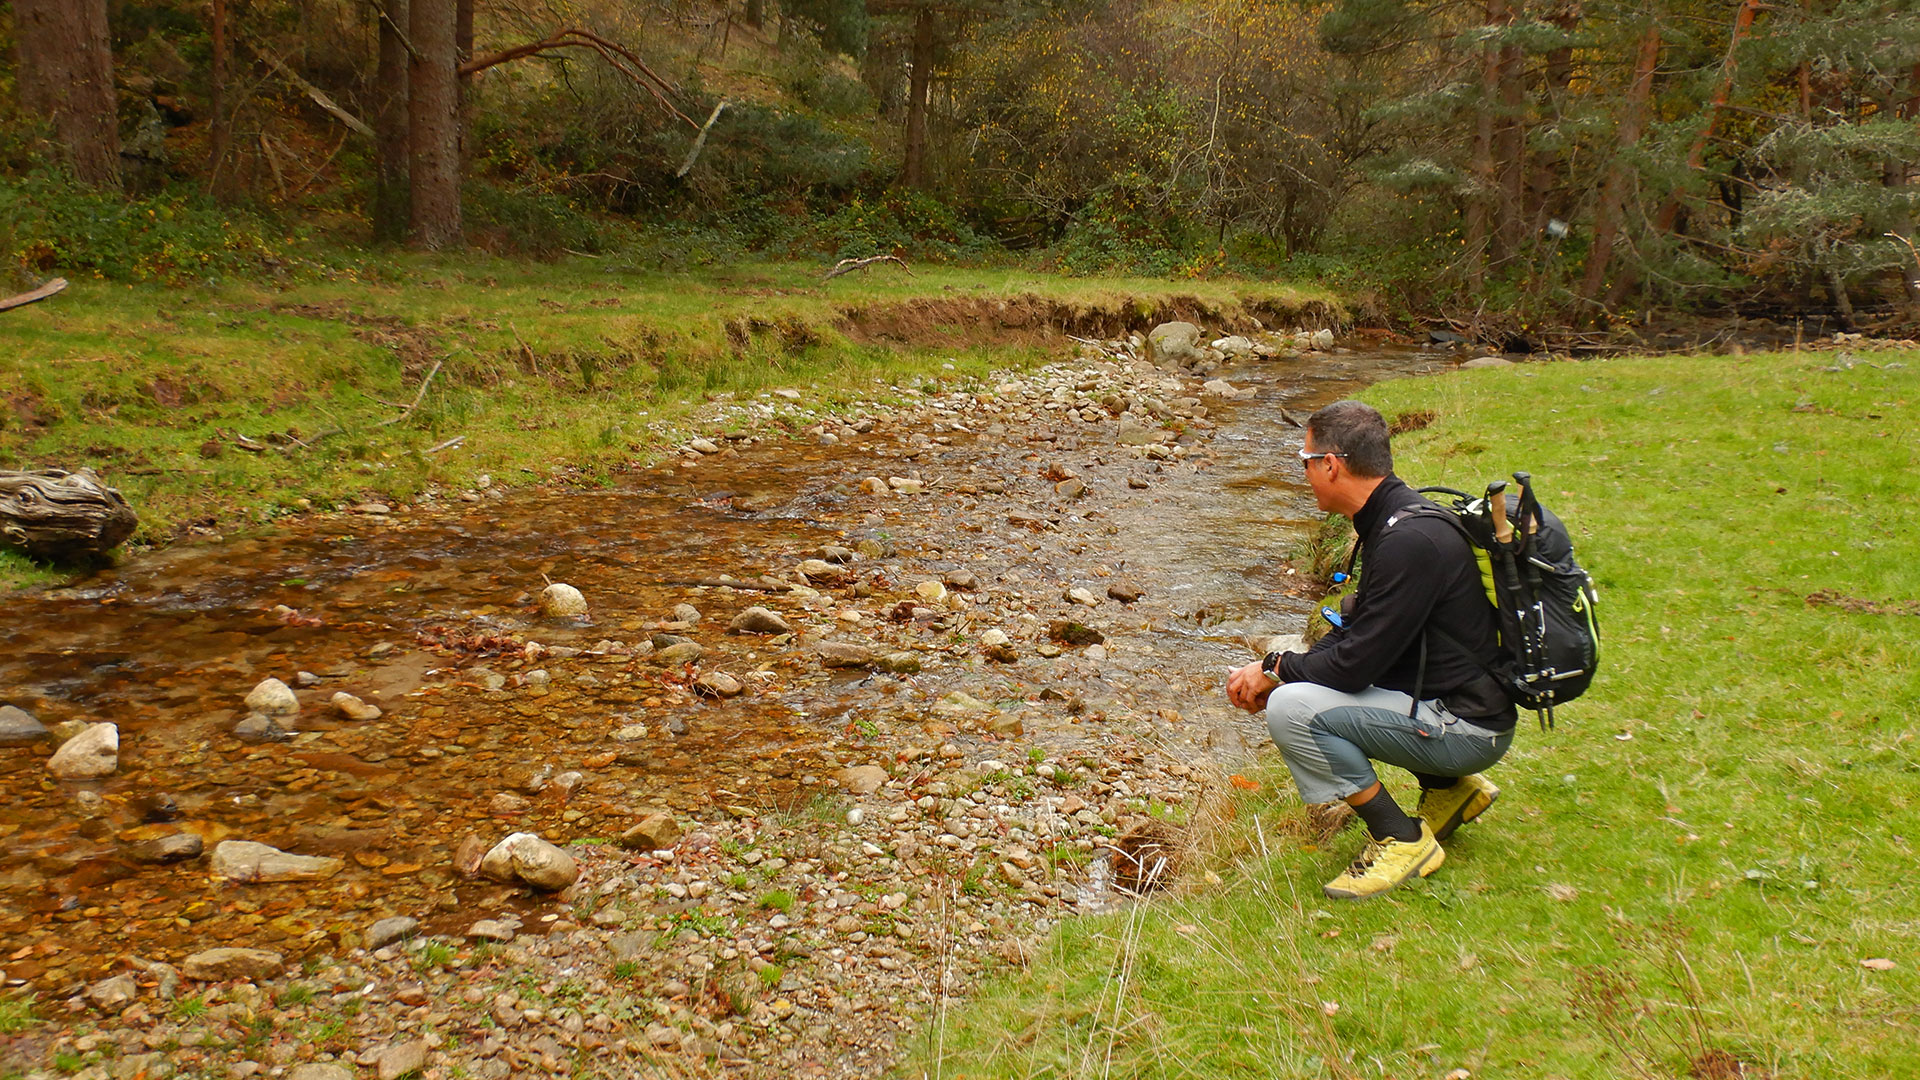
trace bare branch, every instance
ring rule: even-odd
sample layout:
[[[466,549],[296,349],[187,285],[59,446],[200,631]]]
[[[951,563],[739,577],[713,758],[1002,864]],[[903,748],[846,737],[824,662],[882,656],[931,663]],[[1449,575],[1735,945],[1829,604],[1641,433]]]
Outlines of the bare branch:
[[[906,263],[898,257],[890,254],[858,258],[843,259],[827,272],[822,278],[823,282],[844,274],[863,269],[878,262],[891,262],[897,265],[910,276],[914,276]]]

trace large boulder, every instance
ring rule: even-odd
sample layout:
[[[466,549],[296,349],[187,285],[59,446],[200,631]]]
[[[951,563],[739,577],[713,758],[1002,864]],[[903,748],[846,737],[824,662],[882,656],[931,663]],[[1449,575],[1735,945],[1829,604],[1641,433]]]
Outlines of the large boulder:
[[[243,841],[223,841],[216,845],[210,861],[211,872],[216,876],[239,882],[277,882],[326,879],[336,874],[343,868],[343,861],[337,858],[304,856],[288,853],[265,844]]]
[[[97,779],[112,775],[117,770],[117,756],[119,744],[117,726],[111,723],[92,724],[61,745],[48,761],[47,768],[55,777],[65,780]]]
[[[1146,352],[1148,361],[1162,367],[1187,368],[1211,358],[1204,347],[1202,333],[1196,325],[1185,322],[1167,322],[1157,326],[1148,334]]]
[[[509,835],[483,857],[479,869],[481,876],[503,883],[523,882],[543,891],[558,891],[571,885],[577,880],[579,872],[577,864],[567,853],[531,833],[520,832]]]

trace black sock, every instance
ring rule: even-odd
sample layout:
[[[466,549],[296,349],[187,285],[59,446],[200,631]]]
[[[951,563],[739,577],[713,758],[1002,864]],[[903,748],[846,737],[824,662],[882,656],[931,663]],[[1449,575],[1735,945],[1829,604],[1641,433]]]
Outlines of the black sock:
[[[1415,772],[1414,776],[1423,790],[1451,788],[1458,783],[1459,778],[1450,776],[1437,776]]]
[[[1422,835],[1420,822],[1408,816],[1383,786],[1366,802],[1352,807],[1365,823],[1369,833],[1375,840],[1396,840],[1406,842],[1418,840]]]

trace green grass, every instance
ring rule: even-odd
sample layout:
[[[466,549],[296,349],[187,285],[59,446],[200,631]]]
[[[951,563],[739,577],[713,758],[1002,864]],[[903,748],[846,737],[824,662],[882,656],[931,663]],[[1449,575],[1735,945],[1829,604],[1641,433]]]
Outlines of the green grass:
[[[765,263],[671,274],[618,256],[546,264],[467,256],[397,256],[291,282],[172,286],[81,280],[52,300],[10,312],[0,326],[0,469],[91,467],[126,494],[144,521],[135,543],[163,542],[195,523],[227,527],[370,498],[407,498],[428,487],[465,485],[484,472],[508,484],[547,476],[564,464],[606,483],[610,470],[683,437],[690,413],[718,395],[749,397],[775,387],[807,391],[803,403],[771,399],[800,429],[814,422],[803,410],[857,400],[899,400],[917,391],[973,385],[992,368],[1059,355],[1065,342],[1002,328],[997,305],[1006,302],[1141,320],[1175,296],[1220,310],[1276,311],[1337,305],[1324,291],[1266,283],[1062,278],[1003,268],[922,267],[910,277],[890,267],[822,282],[814,265]],[[0,584],[44,580],[46,572],[11,556],[0,561]],[[258,454],[237,448],[235,434],[274,444]],[[410,413],[427,373],[445,363]],[[461,435],[465,443],[430,454],[426,451]]]
[[[41,1021],[35,1006],[35,999],[31,996],[9,996],[0,996],[0,1035],[9,1035],[25,1030]]]
[[[1594,688],[1543,735],[1526,716],[1514,749],[1493,774],[1504,795],[1489,816],[1455,836],[1437,875],[1367,903],[1336,905],[1318,892],[1359,844],[1353,830],[1321,843],[1304,826],[1284,768],[1268,753],[1257,793],[1226,789],[1203,818],[1203,853],[1187,890],[1107,918],[1067,921],[1037,959],[923,1032],[909,1073],[938,1077],[1438,1077],[1460,1068],[1479,1076],[1560,1078],[1685,1077],[1706,1054],[1727,1053],[1778,1078],[1920,1076],[1920,953],[1916,953],[1920,761],[1911,714],[1920,690],[1920,563],[1911,556],[1920,527],[1914,432],[1920,355],[1873,353],[1874,365],[1829,372],[1831,354],[1626,359],[1478,372],[1380,385],[1364,395],[1387,412],[1433,408],[1437,422],[1398,440],[1397,472],[1413,480],[1473,490],[1517,467],[1533,471],[1544,503],[1565,517],[1600,588],[1605,667]],[[1390,787],[1411,793],[1410,777],[1385,769]]]

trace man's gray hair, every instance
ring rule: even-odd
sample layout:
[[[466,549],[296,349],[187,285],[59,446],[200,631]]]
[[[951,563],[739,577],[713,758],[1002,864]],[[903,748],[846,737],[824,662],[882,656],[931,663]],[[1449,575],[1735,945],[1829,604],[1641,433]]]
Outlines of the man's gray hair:
[[[1307,429],[1317,450],[1342,453],[1347,466],[1357,476],[1370,478],[1387,476],[1392,470],[1392,456],[1387,425],[1379,412],[1363,402],[1349,399],[1333,403],[1315,411],[1308,420]]]

